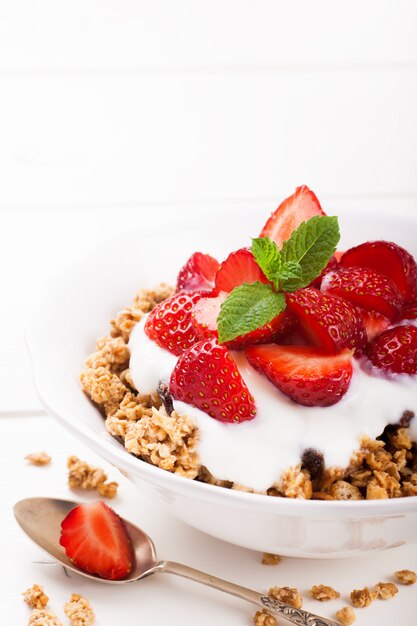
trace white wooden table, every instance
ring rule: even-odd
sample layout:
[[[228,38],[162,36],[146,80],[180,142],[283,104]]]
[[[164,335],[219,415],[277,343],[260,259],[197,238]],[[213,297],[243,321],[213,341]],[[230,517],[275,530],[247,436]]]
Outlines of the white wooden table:
[[[25,538],[13,519],[12,504],[24,496],[45,495],[91,499],[85,493],[72,495],[66,486],[65,459],[70,453],[105,467],[121,487],[113,507],[154,536],[160,554],[260,590],[276,585],[298,586],[305,594],[305,607],[332,616],[352,589],[389,579],[397,568],[417,569],[417,545],[349,561],[312,561],[284,559],[278,567],[262,567],[259,554],[219,542],[173,519],[45,415],[33,388],[22,332],[47,278],[116,230],[122,233],[132,225],[163,227],[194,213],[211,211],[227,219],[228,209],[246,205],[265,215],[298,184],[308,183],[333,215],[341,208],[374,209],[376,225],[379,212],[417,213],[417,46],[415,32],[417,5],[413,0],[335,3],[331,0],[280,2],[276,0],[215,0],[210,3],[161,0],[75,0],[69,3],[46,0],[4,0],[0,5],[0,455],[1,496],[0,501],[0,623],[24,626],[29,612],[19,594],[34,582],[44,584],[54,610],[62,616],[62,605],[72,591],[87,595],[96,611],[98,626],[112,626],[116,623],[193,624],[249,625],[254,609],[240,601],[183,580],[163,577],[116,589],[67,576]],[[416,587],[402,588],[396,599],[357,611],[359,626],[415,625]],[[344,598],[328,605],[308,599],[307,589],[320,582],[340,589]],[[44,468],[29,467],[22,457],[41,448],[53,454],[53,464]]]

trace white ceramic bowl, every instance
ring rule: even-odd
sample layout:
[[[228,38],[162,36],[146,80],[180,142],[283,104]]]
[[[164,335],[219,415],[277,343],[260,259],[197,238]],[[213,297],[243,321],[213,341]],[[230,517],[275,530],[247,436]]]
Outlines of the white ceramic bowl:
[[[108,333],[110,317],[132,301],[135,292],[141,287],[151,287],[161,281],[174,281],[178,269],[192,251],[202,250],[223,258],[231,250],[249,243],[249,235],[257,236],[265,216],[249,211],[240,211],[215,219],[210,217],[145,235],[138,230],[113,240],[57,277],[52,283],[27,333],[37,389],[45,407],[62,425],[126,475],[141,489],[164,504],[173,515],[208,534],[244,547],[290,556],[323,558],[345,557],[417,542],[417,497],[372,501],[305,501],[271,497],[228,490],[176,476],[146,463],[127,453],[122,446],[106,432],[102,416],[81,391],[78,378],[85,359],[94,347],[96,338]],[[340,249],[368,240],[385,239],[395,241],[417,255],[417,220],[362,213],[340,215],[342,238]]]

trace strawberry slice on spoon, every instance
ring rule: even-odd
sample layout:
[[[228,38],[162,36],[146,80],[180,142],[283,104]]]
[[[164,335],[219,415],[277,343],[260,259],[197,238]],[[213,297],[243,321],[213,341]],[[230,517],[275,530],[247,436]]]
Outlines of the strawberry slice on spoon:
[[[81,504],[72,509],[62,522],[61,529],[60,543],[65,549],[67,557],[78,567],[84,571],[109,580],[119,580],[124,578],[131,572],[133,560],[131,543],[123,521],[115,512],[102,501],[98,501],[88,504]]]

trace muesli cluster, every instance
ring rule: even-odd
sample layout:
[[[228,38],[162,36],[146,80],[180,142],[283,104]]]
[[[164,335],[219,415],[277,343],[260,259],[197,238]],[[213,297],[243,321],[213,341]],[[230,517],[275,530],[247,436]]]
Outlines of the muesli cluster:
[[[303,185],[277,208],[249,247],[233,251],[221,264],[209,255],[195,252],[180,271],[175,289],[165,284],[138,292],[136,299],[111,321],[110,336],[100,338],[81,375],[82,388],[103,413],[109,433],[123,443],[128,452],[160,468],[189,478],[232,489],[290,498],[329,500],[353,500],[393,498],[417,495],[417,448],[414,414],[416,393],[412,387],[417,376],[417,263],[403,247],[388,241],[367,242],[342,253],[336,250],[340,235],[337,218],[326,216],[313,192]],[[253,424],[258,444],[262,441],[262,458],[271,463],[268,468],[256,462],[253,439],[242,439],[218,452],[219,438],[206,439],[214,430],[207,424],[209,419],[239,427],[244,421]],[[279,467],[281,441],[285,439],[288,464]],[[241,462],[253,456],[253,475],[248,476]],[[389,414],[382,417],[375,398],[389,404]],[[340,430],[348,434],[349,456],[340,443]],[[305,416],[313,415],[317,437],[305,425]],[[304,454],[299,458],[298,440],[307,436]],[[233,439],[232,428],[223,428],[222,435]],[[366,431],[378,434],[376,438],[361,437]],[[269,485],[272,468],[277,480]],[[324,458],[337,459],[328,467]],[[198,444],[204,435],[204,453]],[[264,378],[273,384],[265,389]]]
[[[49,600],[48,596],[44,593],[42,585],[34,584],[22,594],[24,600],[33,610],[29,617],[28,626],[62,626],[62,622],[52,610],[46,608]],[[69,621],[71,626],[92,626],[95,621],[95,614],[88,600],[79,594],[72,593],[69,601],[64,604],[63,610]]]

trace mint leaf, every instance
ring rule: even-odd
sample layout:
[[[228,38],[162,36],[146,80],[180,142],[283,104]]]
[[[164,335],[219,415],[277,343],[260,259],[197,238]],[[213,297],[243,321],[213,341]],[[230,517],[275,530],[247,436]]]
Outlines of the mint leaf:
[[[268,323],[275,317],[285,309],[286,305],[285,295],[274,293],[270,285],[259,282],[248,284],[243,284],[233,290],[223,303],[217,321],[219,342],[222,343],[229,341],[259,328]]]
[[[253,238],[251,250],[256,262],[265,275],[271,282],[275,281],[281,265],[281,256],[277,244],[267,236],[260,238]]]
[[[287,291],[286,286],[287,284],[291,284],[290,285],[302,280],[302,270],[301,266],[298,262],[294,261],[286,261],[282,266],[278,274],[278,283],[280,290]]]
[[[299,226],[283,244],[281,251],[281,256],[283,265],[290,262],[298,263],[301,268],[301,278],[288,278],[283,288],[286,292],[291,292],[306,286],[321,273],[334,253],[340,238],[339,226],[337,217],[315,216]]]

